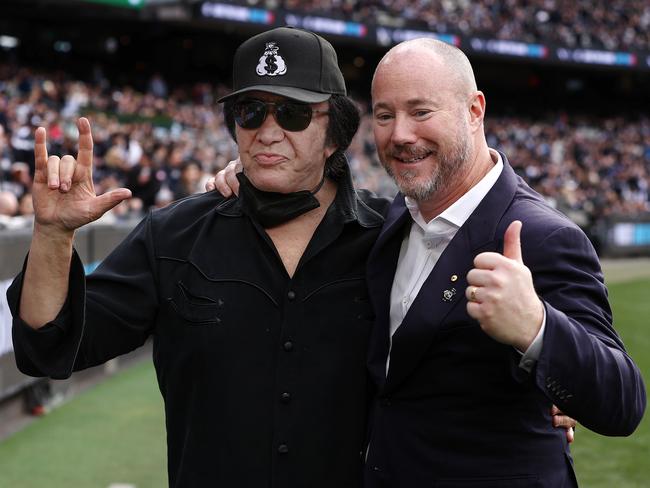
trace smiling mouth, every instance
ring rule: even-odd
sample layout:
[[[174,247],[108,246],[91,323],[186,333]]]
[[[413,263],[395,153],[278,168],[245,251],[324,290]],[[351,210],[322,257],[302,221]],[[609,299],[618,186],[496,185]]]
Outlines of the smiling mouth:
[[[415,163],[424,159],[428,157],[431,153],[427,153],[422,155],[406,159],[397,155],[392,155],[394,159],[406,164]]]

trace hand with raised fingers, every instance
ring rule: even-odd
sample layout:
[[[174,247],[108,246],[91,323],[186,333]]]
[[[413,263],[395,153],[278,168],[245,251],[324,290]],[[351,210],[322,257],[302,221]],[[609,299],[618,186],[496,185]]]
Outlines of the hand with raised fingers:
[[[106,212],[131,196],[130,190],[123,188],[116,189],[98,196],[95,193],[92,177],[93,155],[93,141],[89,121],[82,117],[77,122],[79,133],[78,152],[76,160],[72,155],[65,155],[60,158],[54,155],[48,156],[45,128],[39,127],[35,133],[35,176],[32,190],[35,216],[35,227],[67,234],[82,226],[99,218]]]
[[[239,186],[239,182],[236,177],[237,173],[242,172],[242,165],[239,158],[229,162],[229,164],[223,169],[218,172],[215,176],[210,178],[206,183],[206,191],[211,191],[216,189],[223,196],[227,198],[234,194],[238,196]]]
[[[564,414],[557,406],[553,405],[551,411],[553,426],[557,428],[566,428],[566,437],[568,443],[573,443],[575,436],[575,428],[577,424],[576,420]]]
[[[467,275],[468,286],[466,292],[468,314],[479,322],[482,330],[496,341],[513,346],[522,352],[526,351],[535,338],[541,327],[544,315],[543,305],[535,290],[530,269],[523,263],[520,236],[522,225],[521,221],[513,221],[505,231],[503,255],[493,252],[483,252],[474,259],[474,267]]]

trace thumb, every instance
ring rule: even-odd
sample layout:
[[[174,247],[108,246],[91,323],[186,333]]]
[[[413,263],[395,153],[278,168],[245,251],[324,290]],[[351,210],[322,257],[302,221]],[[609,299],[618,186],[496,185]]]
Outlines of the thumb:
[[[521,249],[521,244],[520,235],[522,226],[522,222],[518,220],[514,220],[508,227],[504,235],[504,242],[503,255],[508,258],[513,259],[523,264]]]
[[[93,201],[91,212],[95,219],[99,218],[105,213],[116,206],[124,200],[131,197],[131,190],[124,188],[120,188],[105,193],[96,197]]]

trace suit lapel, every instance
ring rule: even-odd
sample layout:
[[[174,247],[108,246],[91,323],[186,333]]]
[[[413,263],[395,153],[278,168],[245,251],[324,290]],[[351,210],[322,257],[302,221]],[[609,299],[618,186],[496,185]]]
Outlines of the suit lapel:
[[[441,256],[433,270],[425,282],[399,328],[393,336],[390,367],[384,388],[386,393],[398,385],[415,369],[431,346],[439,329],[444,326],[446,317],[457,306],[466,307],[465,290],[467,286],[466,275],[473,267],[473,258],[481,252],[488,251],[501,252],[503,236],[496,233],[503,215],[512,202],[517,186],[517,178],[505,157],[502,153],[504,168],[498,180],[465,223],[459,230]],[[387,295],[384,289],[382,300],[390,301],[392,281],[387,284],[382,282],[376,285],[388,287]],[[387,324],[389,313],[382,310]],[[453,275],[457,275],[457,281],[452,281]],[[386,325],[386,334],[390,333]],[[394,277],[395,264],[392,268]]]
[[[385,380],[385,369],[389,346],[389,339],[390,297],[393,279],[395,273],[405,227],[410,223],[410,216],[404,202],[404,197],[400,194],[395,199],[389,210],[386,220],[378,238],[369,255],[367,266],[367,284],[376,319],[371,334],[368,353],[368,367],[376,384],[382,385]]]
[[[383,255],[383,248],[391,238],[395,236],[398,232],[402,231],[405,224],[410,222],[410,217],[405,203],[404,196],[400,193],[395,198],[390,207],[384,223],[379,235],[368,257],[368,262],[370,263],[387,258]],[[400,244],[401,242],[401,233],[400,235]],[[394,269],[397,263],[395,262]]]

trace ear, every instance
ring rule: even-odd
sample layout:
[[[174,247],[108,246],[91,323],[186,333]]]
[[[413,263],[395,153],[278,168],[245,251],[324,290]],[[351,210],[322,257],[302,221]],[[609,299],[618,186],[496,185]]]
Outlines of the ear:
[[[469,104],[470,120],[469,119],[470,126],[476,129],[482,125],[485,114],[486,102],[484,94],[480,91],[476,91],[469,100]]]
[[[333,145],[326,145],[324,149],[324,153],[326,161],[332,154],[334,154],[338,148],[337,146]]]

